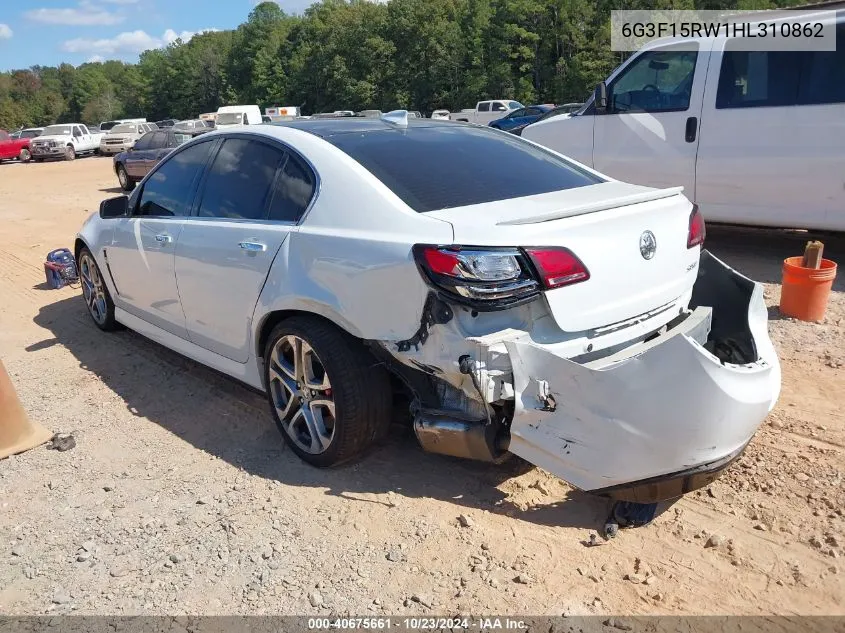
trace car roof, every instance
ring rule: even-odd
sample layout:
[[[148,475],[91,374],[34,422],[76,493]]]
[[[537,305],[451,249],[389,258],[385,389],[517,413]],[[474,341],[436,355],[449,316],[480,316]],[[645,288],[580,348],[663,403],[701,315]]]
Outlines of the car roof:
[[[329,118],[275,122],[265,125],[295,128],[325,139],[341,134],[371,132],[397,129],[397,125],[376,117],[371,118],[355,117],[338,117],[336,118]],[[427,128],[448,126],[452,127],[462,125],[451,121],[409,117],[407,121],[407,128]]]

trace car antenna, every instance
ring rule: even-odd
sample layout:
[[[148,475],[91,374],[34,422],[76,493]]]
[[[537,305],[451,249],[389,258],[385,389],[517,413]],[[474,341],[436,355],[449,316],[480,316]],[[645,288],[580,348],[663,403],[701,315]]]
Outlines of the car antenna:
[[[400,127],[408,128],[408,110],[395,110],[382,114],[380,117],[384,122]]]

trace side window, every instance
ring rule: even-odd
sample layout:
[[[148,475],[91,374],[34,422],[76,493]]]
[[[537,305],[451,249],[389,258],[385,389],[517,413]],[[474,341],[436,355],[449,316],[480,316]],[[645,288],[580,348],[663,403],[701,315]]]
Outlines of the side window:
[[[80,126],[80,127],[82,134],[90,134],[89,130],[88,130],[87,126],[84,125]]]
[[[152,173],[142,190],[135,215],[144,216],[161,216],[168,217],[189,215],[194,180],[205,164],[213,142],[204,142],[189,147],[175,154]]]
[[[836,51],[817,51],[804,53],[798,96],[798,103],[803,105],[818,104],[841,103],[845,102],[845,22],[839,22],[836,29]]]
[[[278,221],[297,222],[304,213],[314,194],[315,188],[315,179],[310,168],[294,155],[290,154],[283,169],[279,171],[276,179],[268,219]]]
[[[517,118],[528,115],[527,114],[527,109],[519,109],[512,112],[508,115],[508,118]]]
[[[481,112],[489,112],[490,110],[490,102],[482,102],[478,104],[478,111]]]
[[[738,45],[728,40],[722,59],[716,99],[716,109],[733,108],[789,106],[795,104],[797,100],[802,53],[795,51],[752,51],[730,50]]]
[[[159,149],[167,146],[168,137],[167,132],[155,131],[145,135],[151,138],[150,149]]]
[[[683,111],[689,108],[692,87],[697,57],[697,51],[664,50],[644,52],[628,66],[609,86],[610,98],[610,113]]]
[[[10,135],[5,131],[1,130],[0,131],[0,141],[6,141],[11,139]]]
[[[241,219],[264,219],[267,215],[267,204],[277,169],[284,157],[283,151],[261,142],[239,138],[227,138],[216,156],[207,176],[198,215],[202,217],[232,218]]]
[[[151,148],[151,143],[153,135],[148,133],[143,136],[135,142],[134,150],[139,151],[146,150]]]
[[[80,126],[74,126],[72,132],[74,137],[81,137],[82,133],[79,127]]]
[[[526,108],[521,116],[534,116],[542,114],[541,110],[537,108]]]
[[[492,105],[492,111],[497,112],[506,111],[507,109],[503,103],[499,102],[493,102]]]

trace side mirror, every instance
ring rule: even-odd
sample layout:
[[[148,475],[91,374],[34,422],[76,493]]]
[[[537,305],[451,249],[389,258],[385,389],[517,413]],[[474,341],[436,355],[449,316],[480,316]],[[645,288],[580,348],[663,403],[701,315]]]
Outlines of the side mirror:
[[[128,215],[128,196],[117,196],[119,197],[110,198],[102,201],[99,210],[99,214],[101,218],[110,218],[123,217]]]
[[[602,113],[607,112],[608,106],[608,91],[606,83],[603,81],[598,84],[595,90],[595,98],[594,100],[596,111]]]

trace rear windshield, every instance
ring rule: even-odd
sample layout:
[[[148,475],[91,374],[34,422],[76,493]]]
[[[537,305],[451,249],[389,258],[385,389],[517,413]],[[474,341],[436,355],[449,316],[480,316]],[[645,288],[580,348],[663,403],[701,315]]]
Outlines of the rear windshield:
[[[601,179],[556,156],[512,135],[485,128],[459,125],[445,126],[414,127],[403,130],[382,130],[359,133],[341,133],[326,139],[364,166],[414,210],[424,212],[528,196],[600,183]]]

